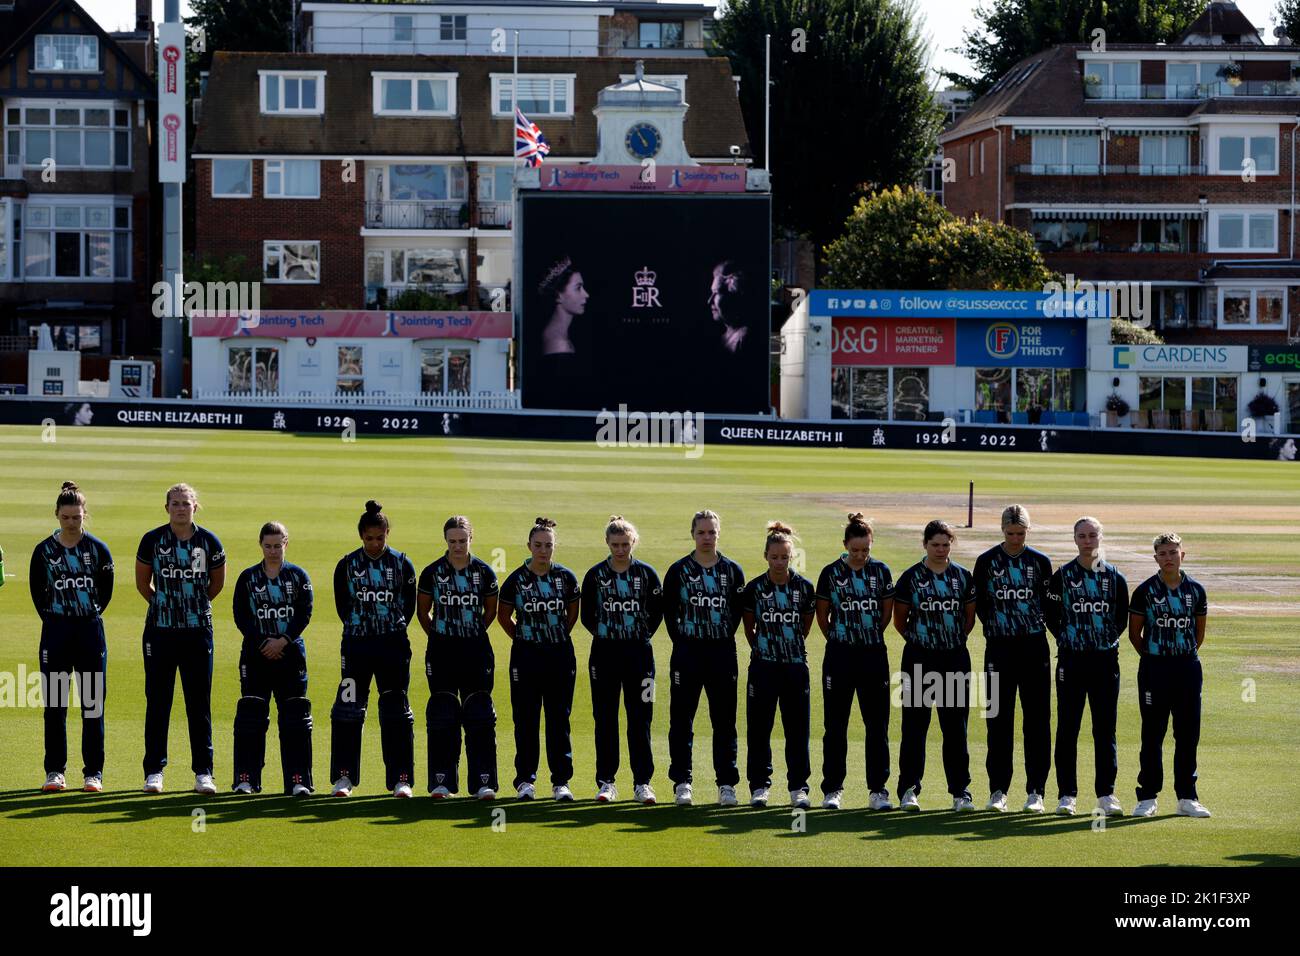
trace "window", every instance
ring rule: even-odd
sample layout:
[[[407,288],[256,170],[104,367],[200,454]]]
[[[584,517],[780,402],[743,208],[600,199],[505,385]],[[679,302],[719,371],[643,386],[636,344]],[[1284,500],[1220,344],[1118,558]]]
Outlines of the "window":
[[[975,410],[980,411],[992,410],[999,412],[1006,412],[1010,410],[1011,390],[1011,369],[1007,368],[975,369]]]
[[[10,203],[6,200],[0,200],[0,282],[8,281],[10,277],[9,268],[8,227],[10,216]]]
[[[1166,63],[1165,95],[1166,99],[1194,99],[1199,97],[1198,84],[1198,66],[1194,63]]]
[[[1139,223],[1139,243],[1134,251],[1145,252],[1173,252],[1188,251],[1184,242],[1185,234],[1185,221],[1179,220],[1142,219]]]
[[[1278,173],[1277,160],[1277,131],[1265,132],[1235,132],[1215,137],[1217,161],[1212,172],[1227,175],[1241,175],[1244,170],[1249,168],[1245,163],[1247,157],[1254,161],[1254,171],[1259,174],[1274,174]]]
[[[91,35],[57,34],[36,36],[36,71],[99,72],[98,37]]]
[[[1099,249],[1100,225],[1099,220],[1057,220],[1035,219],[1032,224],[1032,230],[1039,250],[1045,252],[1068,251],[1095,251]]]
[[[572,115],[572,97],[574,74],[556,76],[520,75],[517,100],[518,108],[531,118],[535,115]],[[492,76],[493,92],[493,101],[496,107],[495,115],[512,116],[511,101],[512,76],[508,75]]]
[[[313,73],[286,73],[260,72],[261,82],[261,112],[266,113],[317,115],[323,114],[324,86],[325,72],[321,71]]]
[[[131,167],[129,110],[108,105],[81,106],[74,103],[60,103],[54,106],[11,108],[7,111],[6,154],[20,158],[25,167],[40,167],[46,159],[53,159],[57,167],[103,169]]]
[[[1188,173],[1190,136],[1141,136],[1140,141],[1139,161],[1141,166],[1140,173],[1146,175],[1179,175]]]
[[[684,21],[666,21],[664,22],[643,22],[639,24],[639,47],[644,48],[667,49],[678,49],[684,47]]]
[[[1096,82],[1084,84],[1092,89],[1091,96],[1108,99],[1118,99],[1141,98],[1142,91],[1139,79],[1139,63],[1135,61],[1119,62],[1108,62],[1089,60],[1084,63],[1085,77],[1096,77]]]
[[[264,277],[267,282],[278,283],[318,283],[320,278],[320,243],[316,241],[298,242],[276,241],[264,241],[263,245]]]
[[[421,348],[421,392],[436,394],[469,394],[471,387],[471,350],[466,348],[430,346]]]
[[[1191,378],[1191,408],[1195,411],[1218,410],[1227,411],[1235,415],[1237,408],[1237,391],[1238,379],[1234,377],[1213,377],[1207,376]]]
[[[450,116],[455,114],[455,74],[398,74],[374,73],[373,78],[373,92],[374,114],[379,115],[404,116],[438,115]]]
[[[929,368],[894,368],[893,373],[893,416],[895,420],[925,421],[929,411],[929,396],[928,392]]]
[[[1286,289],[1282,288],[1220,288],[1219,293],[1219,328],[1285,328],[1287,319]]]
[[[467,15],[440,15],[440,40],[445,41],[464,41],[467,37]]]
[[[979,145],[979,167],[981,176],[985,173],[985,144],[982,140]]]
[[[30,279],[49,278],[77,281],[110,281],[130,279],[131,239],[129,205],[84,204],[76,203],[28,204],[25,211],[24,275]]]
[[[889,370],[882,368],[858,368],[839,366],[833,369],[832,394],[832,413],[834,418],[848,418],[878,420],[888,420],[889,382]]]
[[[1212,252],[1227,251],[1245,251],[1276,252],[1277,238],[1277,213],[1272,211],[1256,213],[1225,211],[1211,212]]]
[[[338,369],[336,387],[339,392],[349,392],[360,393],[364,392],[363,345],[345,345],[338,347]]]
[[[319,160],[264,160],[264,197],[269,198],[320,198],[320,167]]]
[[[393,15],[393,41],[399,43],[408,43],[413,41],[413,15]]]
[[[252,196],[252,159],[218,159],[212,161],[212,188],[211,193],[214,198],[245,198]]]
[[[1032,163],[1036,166],[1044,166],[1042,172],[1050,174],[1099,174],[1100,137],[1092,135],[1053,135],[1033,135],[1032,140]]]
[[[267,346],[230,346],[228,352],[227,388],[231,393],[279,395],[279,348]]]
[[[1237,407],[1237,377],[1191,376],[1140,376],[1139,381],[1139,409],[1144,410],[1182,411],[1190,409],[1194,411],[1211,410],[1227,411],[1235,415]],[[1181,427],[1180,422],[1174,421],[1173,427]]]

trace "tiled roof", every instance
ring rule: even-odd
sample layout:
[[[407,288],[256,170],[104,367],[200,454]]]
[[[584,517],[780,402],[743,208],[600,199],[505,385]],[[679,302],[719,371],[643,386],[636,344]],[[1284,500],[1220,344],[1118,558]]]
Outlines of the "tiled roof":
[[[492,117],[490,74],[511,74],[511,57],[245,53],[217,52],[213,59],[193,151],[200,154],[377,155],[512,155],[514,125],[509,117]],[[685,140],[688,152],[695,158],[729,158],[730,145],[740,145],[743,156],[752,156],[728,60],[722,57],[645,59],[646,74],[686,74]],[[552,145],[551,160],[593,156],[597,151],[596,121],[592,113],[598,91],[633,71],[634,63],[626,58],[560,57],[525,57],[519,59],[519,74],[575,74],[574,117],[531,116]],[[447,118],[396,118],[373,115],[371,72],[455,73],[458,116]],[[263,116],[259,111],[259,70],[326,70],[324,116]]]

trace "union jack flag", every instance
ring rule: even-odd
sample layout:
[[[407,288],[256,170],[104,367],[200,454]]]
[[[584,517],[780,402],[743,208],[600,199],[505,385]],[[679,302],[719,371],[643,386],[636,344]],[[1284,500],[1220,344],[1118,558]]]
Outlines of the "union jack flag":
[[[517,106],[515,112],[516,132],[515,155],[531,167],[540,166],[544,158],[550,151],[550,145],[536,124],[528,119]]]

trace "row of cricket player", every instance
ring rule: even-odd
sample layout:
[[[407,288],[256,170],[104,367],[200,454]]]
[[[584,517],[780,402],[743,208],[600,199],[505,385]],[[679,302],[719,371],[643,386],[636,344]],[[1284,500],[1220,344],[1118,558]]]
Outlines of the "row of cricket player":
[[[1207,593],[1180,568],[1185,555],[1178,535],[1164,532],[1153,540],[1157,571],[1130,595],[1124,575],[1104,560],[1102,523],[1084,516],[1073,527],[1078,556],[1053,572],[1049,558],[1026,544],[1030,515],[1018,504],[1002,512],[1003,542],[980,555],[972,572],[949,559],[956,532],[944,521],[931,521],[923,531],[924,557],[894,581],[888,566],[871,556],[874,529],[860,513],[848,516],[841,555],[822,570],[815,586],[791,568],[795,534],[779,521],[768,524],[763,550],[767,570],[747,581],[739,564],[719,552],[720,516],[701,510],[689,521],[695,549],[670,567],[665,578],[634,556],[638,532],[627,519],[611,517],[604,535],[609,552],[581,581],[556,560],[556,522],[538,517],[527,536],[529,556],[499,587],[493,569],[471,551],[473,528],[464,515],[445,521],[446,552],[417,575],[410,559],[388,545],[389,519],[372,500],[357,524],[361,546],[337,562],[332,589],[342,626],[341,679],[331,710],[331,793],[348,797],[361,782],[362,734],[374,682],[388,791],[410,798],[415,777],[408,627],[415,619],[426,634],[428,792],[441,800],[459,792],[462,731],[469,793],[484,801],[498,795],[493,658],[488,632],[494,618],[511,641],[509,683],[515,742],[513,790],[521,801],[535,799],[542,723],[553,799],[573,801],[570,720],[578,667],[571,634],[579,618],[592,637],[588,666],[595,733],[597,802],[616,801],[621,697],[635,800],[654,804],[651,728],[656,675],[651,639],[662,622],[672,639],[668,773],[677,805],[693,803],[693,726],[702,693],[712,721],[712,760],[720,805],[738,804],[738,669],[735,634],[741,624],[752,652],[745,681],[749,803],[766,807],[773,782],[771,733],[779,709],[784,732],[787,791],[797,809],[810,806],[810,673],[805,642],[815,618],[826,641],[821,678],[824,713],[821,790],[828,810],[843,806],[850,715],[855,698],[864,724],[867,807],[892,810],[888,730],[893,686],[901,686],[900,809],[919,811],[931,712],[937,712],[947,788],[955,811],[972,811],[967,733],[974,684],[983,681],[990,811],[1008,810],[1017,694],[1023,714],[1025,811],[1042,812],[1052,758],[1050,699],[1054,673],[1057,705],[1055,760],[1059,814],[1077,812],[1076,746],[1085,702],[1090,705],[1098,812],[1123,814],[1115,792],[1121,635],[1137,650],[1141,748],[1134,816],[1153,816],[1163,784],[1162,746],[1172,716],[1177,814],[1208,818],[1195,788]],[[181,483],[166,491],[168,523],[144,534],[136,555],[134,583],[149,607],[142,642],[145,677],[144,791],[162,793],[175,675],[181,678],[197,792],[214,794],[210,695],[214,650],[211,602],[223,588],[225,553],[216,535],[193,522],[200,503],[193,489]],[[286,560],[289,531],[271,521],[259,531],[263,561],[241,572],[233,590],[234,620],[243,639],[239,661],[241,689],[233,727],[233,790],[246,795],[260,791],[272,696],[276,700],[284,793],[313,793],[311,731],[304,635],[314,612],[308,573]],[[113,565],[108,546],[84,530],[86,496],[69,481],[56,498],[59,529],[37,546],[31,560],[30,593],[43,621],[39,660],[46,688],[45,791],[65,790],[67,688],[76,681],[83,718],[84,790],[103,789],[105,634],[101,616],[113,592]],[[983,675],[973,675],[966,641],[978,616],[987,640]],[[900,684],[892,680],[884,634],[891,622],[904,639]],[[1053,672],[1047,632],[1058,646]]]

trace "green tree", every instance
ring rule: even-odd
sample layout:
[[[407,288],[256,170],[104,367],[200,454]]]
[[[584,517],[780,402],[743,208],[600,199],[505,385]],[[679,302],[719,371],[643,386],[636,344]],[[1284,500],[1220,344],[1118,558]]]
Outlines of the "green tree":
[[[1279,0],[1271,18],[1275,25],[1281,28],[1285,35],[1294,43],[1300,40],[1300,0]]]
[[[740,77],[740,104],[757,163],[766,162],[772,173],[774,216],[779,230],[810,236],[818,245],[828,240],[834,223],[843,222],[857,199],[871,189],[916,182],[927,156],[933,151],[942,120],[927,83],[928,48],[911,0],[730,0],[715,28],[715,46],[729,57],[734,75]],[[765,34],[771,34],[771,148],[763,142]]]
[[[895,187],[861,199],[845,223],[842,235],[824,248],[828,287],[836,288],[971,289],[1039,291],[1056,276],[1047,268],[1030,234],[1006,224],[975,218],[969,221],[954,216],[921,190]]]
[[[1105,43],[1134,43],[1173,42],[1202,13],[1206,0],[992,0],[989,6],[980,5],[975,11],[980,27],[965,32],[963,45],[952,50],[965,56],[976,68],[973,76],[945,71],[944,76],[958,86],[982,95],[1014,64],[1035,53],[1063,43],[1094,43],[1093,29],[1103,29]],[[1294,4],[1298,0],[1281,0]]]
[[[192,95],[198,95],[199,72],[209,70],[214,51],[287,52],[291,49],[291,27],[292,7],[291,0],[190,0],[192,15],[184,20],[191,43],[187,56],[188,85]],[[200,52],[193,50],[196,35],[202,30],[204,50]]]
[[[1139,326],[1126,319],[1112,317],[1111,326],[1110,341],[1115,344],[1151,344],[1156,345],[1165,344],[1164,339],[1151,328]]]

